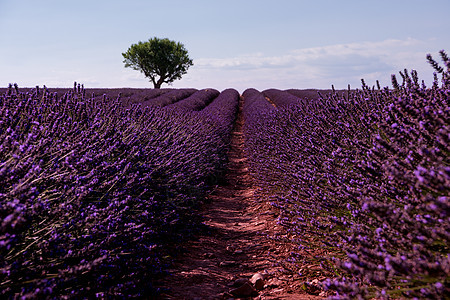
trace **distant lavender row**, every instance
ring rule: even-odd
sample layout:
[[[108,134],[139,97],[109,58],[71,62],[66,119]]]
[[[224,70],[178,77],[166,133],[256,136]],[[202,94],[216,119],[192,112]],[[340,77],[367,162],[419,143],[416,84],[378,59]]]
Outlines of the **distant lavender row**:
[[[85,89],[87,96],[96,97],[102,96],[104,95],[110,99],[114,99],[118,97],[121,101],[123,103],[127,105],[133,105],[131,104],[141,103],[157,97],[166,93],[173,91],[174,89],[169,88],[161,89],[140,89],[136,88],[108,89],[99,89],[91,88],[89,89]]]
[[[250,118],[250,114],[257,114],[264,113],[275,110],[275,107],[268,102],[264,97],[264,95],[257,90],[252,88],[245,90],[242,96],[243,96],[245,100],[244,105],[244,113],[246,113]],[[252,109],[246,109],[250,107],[252,107]]]
[[[42,89],[31,93],[18,93],[11,87],[0,99],[0,296],[7,298],[23,297],[28,298],[116,298],[149,297],[157,291],[155,285],[179,245],[196,231],[200,221],[194,209],[202,200],[223,166],[228,145],[224,143],[231,131],[217,130],[208,114],[191,113],[177,114],[154,107],[133,106],[127,109],[119,100],[106,97],[89,98],[83,89],[69,92],[61,96]],[[216,104],[226,112],[217,121],[229,129],[236,110],[237,101],[232,91]]]
[[[197,92],[197,89],[175,89],[147,101],[142,101],[141,104],[145,106],[149,106],[162,107],[175,103],[179,101],[187,98]]]
[[[290,268],[305,274],[303,266],[313,264],[300,254],[313,250],[323,255],[315,258],[330,278],[322,283],[324,287],[338,292],[338,298],[378,297],[443,299],[450,291],[449,281],[450,269],[449,255],[450,233],[450,160],[449,156],[450,118],[450,63],[444,51],[440,54],[447,67],[446,71],[435,68],[442,76],[442,84],[436,79],[431,89],[419,82],[416,72],[400,72],[404,83],[400,84],[393,78],[394,89],[369,89],[363,81],[363,89],[339,95],[335,93],[317,101],[307,101],[307,105],[285,107],[274,110],[261,101],[256,105],[245,105],[244,115],[250,116],[246,119],[246,150],[249,154],[250,169],[260,188],[259,193],[269,197],[280,214],[278,222],[285,226],[290,237],[299,247],[289,260]]]
[[[230,139],[231,137],[230,133],[234,124],[237,115],[238,107],[239,100],[240,96],[237,90],[229,88],[223,91],[208,105],[204,108],[198,112],[200,116],[208,122],[212,122],[213,126],[217,131],[222,133],[221,135],[224,139],[224,144],[229,146]]]
[[[300,104],[301,99],[291,94],[286,91],[283,91],[275,89],[269,89],[262,92],[262,94],[266,97],[267,97],[274,103],[276,107],[282,107],[296,104]]]
[[[220,92],[214,89],[203,89],[196,92],[186,98],[176,102],[166,107],[167,109],[172,110],[197,111],[201,110],[214,100],[220,93]]]
[[[109,99],[119,99],[124,105],[129,106],[136,104],[140,104],[146,106],[150,105],[162,107],[186,98],[193,94],[198,89],[188,88],[184,89],[164,88],[159,89],[141,88],[84,88],[84,85],[75,83],[73,88],[48,88],[44,85],[42,88],[37,87],[38,89],[45,90],[51,93],[57,93],[58,96],[62,96],[69,92],[83,92],[85,97],[95,98],[106,97]],[[6,93],[9,88],[0,88],[0,94]],[[28,92],[32,93],[36,88],[27,88]],[[23,93],[24,88],[21,88]]]
[[[327,89],[323,90],[311,89],[289,89],[285,91],[297,97],[301,100],[316,100],[321,98],[325,98],[329,95],[337,92],[338,93],[343,93],[349,91],[347,90],[341,90]],[[356,90],[350,90],[354,92]]]
[[[96,98],[105,96],[110,99],[114,99],[119,98],[123,104],[130,105],[145,102],[149,100],[157,97],[166,93],[174,91],[176,89],[168,88],[160,89],[138,88],[84,88],[84,85],[75,83],[73,89],[65,88],[48,88],[44,87],[43,89],[48,91],[51,93],[57,93],[60,97],[69,92],[84,93],[84,97]],[[8,89],[3,89],[4,94]],[[32,93],[34,88],[29,91]]]

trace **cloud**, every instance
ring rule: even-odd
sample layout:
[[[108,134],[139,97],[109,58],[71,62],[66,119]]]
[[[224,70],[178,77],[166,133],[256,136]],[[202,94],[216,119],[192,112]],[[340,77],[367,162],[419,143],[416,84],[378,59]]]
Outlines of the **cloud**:
[[[235,57],[218,59],[214,58],[201,58],[194,61],[199,68],[228,68],[239,69],[262,68],[292,68],[299,64],[305,64],[311,62],[319,62],[324,59],[329,60],[333,58],[339,63],[340,59],[355,56],[369,58],[375,56],[383,56],[387,57],[393,54],[395,49],[409,47],[420,44],[420,41],[413,39],[405,40],[387,40],[380,42],[367,42],[335,45],[293,50],[285,54],[278,56],[265,56],[261,53],[247,54]]]
[[[403,40],[391,39],[375,42],[363,42],[323,46],[292,50],[278,56],[268,56],[261,53],[253,53],[227,58],[200,58],[195,60],[189,78],[185,81],[194,84],[202,82],[208,86],[215,86],[224,87],[224,83],[229,84],[236,84],[238,88],[245,88],[243,84],[261,89],[270,87],[289,88],[329,88],[333,83],[337,86],[346,87],[348,83],[359,88],[361,78],[375,82],[378,78],[383,85],[390,85],[390,75],[406,68],[425,72],[432,73],[427,64],[425,58],[426,53],[430,51],[427,47],[427,43],[416,39],[408,38]]]
[[[252,54],[246,54],[236,57],[229,58],[215,59],[202,58],[195,60],[195,65],[201,68],[212,69],[217,68],[234,69],[245,70],[257,68],[274,68],[289,67],[289,63],[293,62],[292,61],[292,57],[290,55],[276,56],[265,56],[261,53],[256,53]]]

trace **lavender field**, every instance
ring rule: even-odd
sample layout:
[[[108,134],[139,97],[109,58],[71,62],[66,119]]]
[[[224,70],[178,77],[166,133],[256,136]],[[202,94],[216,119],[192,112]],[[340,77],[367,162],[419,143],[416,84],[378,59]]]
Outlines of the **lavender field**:
[[[393,75],[392,88],[368,85],[363,81],[359,90],[317,92],[313,91],[268,89],[261,91],[249,88],[240,95],[234,88],[221,91],[213,89],[87,89],[77,83],[71,89],[23,88],[13,84],[2,90],[0,101],[0,296],[7,299],[62,298],[149,298],[159,295],[159,279],[168,276],[167,269],[186,241],[205,229],[198,209],[215,186],[219,184],[226,169],[232,129],[237,117],[239,98],[243,97],[244,147],[257,197],[268,202],[295,249],[285,263],[299,276],[320,279],[320,287],[330,292],[331,298],[410,298],[443,299],[450,295],[450,158],[450,61],[442,50],[443,68],[431,56],[427,58],[436,72],[433,86],[425,86],[415,71],[402,70],[399,80]],[[320,274],[306,274],[302,266],[309,262],[321,267]],[[313,259],[302,254],[322,249]]]

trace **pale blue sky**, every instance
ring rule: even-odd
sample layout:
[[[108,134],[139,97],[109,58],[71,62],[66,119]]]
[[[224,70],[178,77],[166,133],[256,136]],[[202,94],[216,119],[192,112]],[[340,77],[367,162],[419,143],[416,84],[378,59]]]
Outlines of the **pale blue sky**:
[[[75,80],[89,87],[153,87],[140,72],[124,68],[122,54],[132,44],[155,36],[180,41],[186,46],[195,64],[183,78],[173,83],[172,87],[216,88],[220,90],[231,87],[241,90],[252,87],[262,90],[268,88],[329,88],[333,83],[336,88],[346,88],[347,83],[359,88],[361,77],[371,86],[378,78],[382,85],[390,85],[390,75],[406,68],[418,70],[420,78],[430,83],[433,71],[426,62],[425,55],[430,52],[437,59],[440,48],[450,52],[450,0],[312,0],[308,1],[266,0],[172,0],[168,1],[138,0],[79,0],[75,1],[55,0],[0,0],[0,88],[15,82],[22,86],[46,85],[50,87],[70,87]]]

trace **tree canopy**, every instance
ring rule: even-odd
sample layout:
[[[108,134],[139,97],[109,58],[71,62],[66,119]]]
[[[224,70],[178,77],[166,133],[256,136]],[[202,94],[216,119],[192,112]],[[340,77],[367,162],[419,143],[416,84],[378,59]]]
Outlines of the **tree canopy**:
[[[149,78],[154,85],[154,88],[160,88],[163,83],[170,83],[182,77],[182,75],[186,74],[189,67],[193,65],[193,61],[189,58],[188,53],[183,44],[179,42],[172,41],[166,38],[162,39],[155,37],[145,42],[139,42],[136,44],[132,44],[126,52],[121,54],[124,58],[125,67],[129,67],[135,70],[141,71],[145,76]]]

